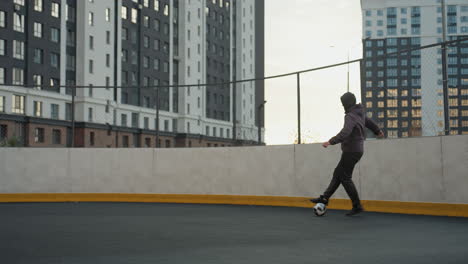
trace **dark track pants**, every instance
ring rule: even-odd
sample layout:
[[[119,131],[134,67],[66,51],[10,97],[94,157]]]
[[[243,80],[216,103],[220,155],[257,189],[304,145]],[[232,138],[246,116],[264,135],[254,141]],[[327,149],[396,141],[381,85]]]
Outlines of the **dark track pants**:
[[[361,206],[359,196],[356,188],[352,179],[352,174],[355,166],[359,161],[364,154],[361,152],[343,152],[340,160],[337,166],[334,171],[333,177],[329,185],[324,194],[324,197],[328,199],[335,193],[340,184],[342,184],[351,200],[354,208]]]

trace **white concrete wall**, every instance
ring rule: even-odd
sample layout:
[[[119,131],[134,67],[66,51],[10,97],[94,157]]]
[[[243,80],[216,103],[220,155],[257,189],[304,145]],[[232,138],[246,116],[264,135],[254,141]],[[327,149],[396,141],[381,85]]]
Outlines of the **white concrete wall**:
[[[320,195],[327,186],[340,156],[339,146],[324,150],[318,143],[311,145],[298,145],[242,148],[168,149],[36,149],[29,148],[13,149],[0,149],[0,193],[145,193],[168,194],[209,194],[287,196],[307,197]],[[366,152],[363,159],[356,168],[353,178],[363,200],[385,200],[423,202],[468,203],[468,136],[448,136],[391,140],[371,141],[366,143]],[[346,194],[341,187],[334,198],[347,198]]]

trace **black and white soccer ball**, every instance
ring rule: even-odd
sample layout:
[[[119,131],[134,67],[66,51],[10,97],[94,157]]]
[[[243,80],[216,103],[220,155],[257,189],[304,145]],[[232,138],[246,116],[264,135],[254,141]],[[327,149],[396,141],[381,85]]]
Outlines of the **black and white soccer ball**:
[[[321,203],[317,203],[313,208],[314,212],[316,216],[324,216],[326,214],[327,210],[327,208],[325,204]]]

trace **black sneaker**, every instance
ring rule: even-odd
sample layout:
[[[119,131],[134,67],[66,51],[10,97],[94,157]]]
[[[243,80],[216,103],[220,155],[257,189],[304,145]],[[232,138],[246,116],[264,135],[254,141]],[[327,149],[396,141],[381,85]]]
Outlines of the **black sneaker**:
[[[347,213],[346,212],[346,216],[353,216],[360,213],[364,211],[363,207],[361,206],[357,207],[353,207],[352,210]]]
[[[322,195],[321,196],[317,198],[311,199],[309,200],[313,203],[322,203],[326,205],[328,205],[328,199],[326,198]]]

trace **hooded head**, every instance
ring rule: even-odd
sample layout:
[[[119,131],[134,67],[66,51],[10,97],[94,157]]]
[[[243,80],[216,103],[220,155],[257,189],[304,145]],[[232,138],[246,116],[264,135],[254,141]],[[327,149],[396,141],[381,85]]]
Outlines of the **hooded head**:
[[[341,96],[341,101],[346,113],[348,113],[352,107],[356,105],[356,98],[354,94],[349,92],[348,92]]]

